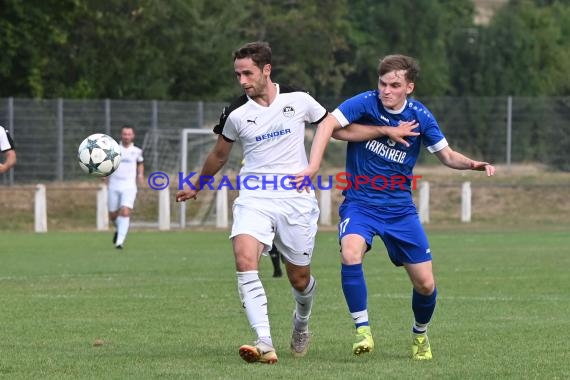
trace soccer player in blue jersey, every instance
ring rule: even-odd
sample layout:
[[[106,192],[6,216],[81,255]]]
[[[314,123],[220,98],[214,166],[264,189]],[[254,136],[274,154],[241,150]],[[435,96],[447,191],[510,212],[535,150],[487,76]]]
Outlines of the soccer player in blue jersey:
[[[378,67],[378,90],[364,92],[345,101],[331,113],[337,121],[334,138],[347,141],[346,175],[348,182],[343,193],[345,199],[340,207],[339,235],[342,259],[341,278],[344,295],[356,328],[356,341],[351,349],[356,356],[374,350],[374,343],[369,323],[367,304],[367,290],[362,264],[365,253],[371,249],[374,235],[380,236],[386,246],[390,259],[395,265],[404,267],[412,283],[412,307],[414,318],[413,327],[412,359],[427,360],[433,358],[427,334],[427,329],[436,305],[437,290],[432,268],[432,257],[427,237],[421,225],[411,194],[412,172],[422,144],[445,165],[453,169],[485,171],[488,176],[494,175],[495,168],[487,162],[476,161],[451,149],[432,113],[421,103],[407,97],[413,92],[420,67],[413,58],[402,55],[389,55],[381,60]],[[395,141],[384,134],[379,133],[379,125],[398,127],[401,123],[417,121],[416,136],[409,135],[404,141]],[[299,174],[297,179],[315,174],[321,162],[312,160],[307,169]]]

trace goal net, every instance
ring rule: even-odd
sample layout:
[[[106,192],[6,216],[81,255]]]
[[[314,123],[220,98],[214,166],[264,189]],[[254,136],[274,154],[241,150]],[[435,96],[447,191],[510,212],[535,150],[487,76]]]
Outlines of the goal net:
[[[170,226],[182,228],[193,226],[199,226],[212,227],[220,224],[219,217],[229,218],[225,209],[225,215],[218,215],[220,207],[220,197],[225,197],[225,205],[231,204],[237,195],[237,191],[230,190],[221,194],[214,190],[205,189],[199,193],[197,199],[179,203],[175,203],[175,194],[183,184],[183,179],[195,173],[191,178],[192,182],[197,178],[208,154],[217,140],[217,135],[213,133],[211,128],[206,129],[190,128],[186,129],[160,129],[146,133],[142,146],[145,160],[145,178],[156,172],[161,172],[167,174],[169,180],[168,195],[169,203]],[[153,190],[148,183],[139,190],[133,218],[133,225],[140,227],[155,227],[158,223],[158,212],[160,207],[165,207],[159,203],[159,191]],[[218,184],[222,175],[232,178],[239,172],[242,159],[242,152],[239,144],[234,144],[229,160],[215,177],[214,184]]]

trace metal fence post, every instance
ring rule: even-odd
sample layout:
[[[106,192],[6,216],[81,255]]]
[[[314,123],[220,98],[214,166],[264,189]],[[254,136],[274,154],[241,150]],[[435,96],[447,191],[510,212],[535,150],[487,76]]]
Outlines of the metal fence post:
[[[58,181],[62,181],[64,176],[63,164],[64,160],[64,137],[63,107],[63,99],[58,97],[57,102],[57,146],[56,169],[56,178]]]
[[[14,128],[14,106],[13,97],[9,97],[11,98],[8,98],[8,130],[11,136],[15,139]],[[9,185],[13,185],[14,181],[14,170],[13,168],[9,171],[8,176],[8,183]]]
[[[507,120],[506,143],[506,165],[509,170],[511,166],[511,160],[512,138],[512,96],[508,96],[507,103]]]
[[[158,104],[156,100],[152,100],[152,118],[151,122],[152,136],[152,166],[151,170],[159,170],[158,165]]]
[[[198,101],[197,104],[197,112],[198,126],[197,124],[196,128],[202,128],[204,124],[204,108],[203,101]]]
[[[105,104],[104,102],[105,108],[105,131],[107,135],[112,136],[111,133],[111,112],[110,99],[105,99]]]
[[[180,133],[181,137],[180,138],[181,143],[180,146],[180,157],[181,161],[180,166],[180,170],[185,176],[187,172],[187,155],[186,157],[188,146],[188,135],[186,130],[182,129]],[[179,202],[179,224],[181,229],[184,229],[186,226],[186,202]]]

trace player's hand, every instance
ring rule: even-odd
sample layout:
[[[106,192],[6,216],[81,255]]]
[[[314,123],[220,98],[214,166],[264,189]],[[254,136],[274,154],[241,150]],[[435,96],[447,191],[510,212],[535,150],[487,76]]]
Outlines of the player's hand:
[[[480,171],[485,171],[487,176],[492,176],[494,175],[496,170],[494,166],[486,162],[472,161],[471,164],[471,170]]]
[[[182,202],[191,199],[197,199],[197,195],[198,191],[193,189],[188,189],[184,190],[181,190],[176,193],[176,202]]]
[[[404,138],[408,137],[421,135],[419,132],[412,131],[420,126],[416,121],[403,121],[396,127],[389,127],[385,128],[386,136],[396,143],[399,143],[409,148],[409,142]]]
[[[317,173],[318,169],[312,168],[309,166],[302,171],[294,175],[295,178],[292,181],[298,192],[302,192],[304,189],[308,193],[315,187],[312,184],[312,180]]]

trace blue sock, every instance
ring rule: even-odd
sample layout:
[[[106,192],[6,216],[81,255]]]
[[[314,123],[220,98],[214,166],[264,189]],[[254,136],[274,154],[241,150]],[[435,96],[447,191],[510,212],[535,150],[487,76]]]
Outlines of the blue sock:
[[[427,326],[431,319],[435,309],[436,303],[437,292],[437,288],[434,288],[433,294],[426,296],[418,293],[414,288],[412,298],[412,308],[415,318],[414,333],[425,333]],[[421,329],[415,329],[416,325],[423,325]]]
[[[342,287],[348,308],[355,322],[356,328],[369,325],[367,311],[367,288],[362,267],[362,263],[359,264],[349,265],[342,264],[341,271],[341,277]]]

